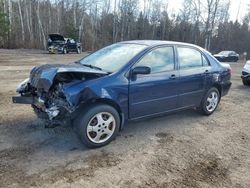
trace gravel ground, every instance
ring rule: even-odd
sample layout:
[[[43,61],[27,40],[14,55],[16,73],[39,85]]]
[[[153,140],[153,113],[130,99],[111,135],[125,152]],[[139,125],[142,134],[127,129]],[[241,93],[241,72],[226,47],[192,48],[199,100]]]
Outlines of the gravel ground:
[[[77,60],[85,54],[52,55],[36,50],[6,50],[0,49],[0,187],[113,187],[196,187],[223,187],[246,188],[250,187],[250,93],[250,87],[243,86],[240,77],[241,70],[244,63],[231,63],[233,70],[232,80],[233,84],[229,94],[221,100],[219,107],[214,114],[208,117],[201,115],[194,110],[189,110],[165,116],[144,121],[129,123],[113,142],[107,146],[99,149],[91,150],[84,147],[78,139],[71,128],[58,127],[53,129],[44,129],[44,123],[35,117],[30,106],[13,104],[10,97],[15,95],[15,88],[17,84],[28,76],[31,68],[37,64],[54,63],[65,63]]]

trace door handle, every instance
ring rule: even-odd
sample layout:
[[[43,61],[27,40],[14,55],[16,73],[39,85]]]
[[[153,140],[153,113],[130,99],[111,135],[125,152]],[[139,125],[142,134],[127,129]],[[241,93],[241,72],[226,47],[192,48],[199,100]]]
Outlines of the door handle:
[[[207,74],[210,72],[207,70],[206,69],[204,73]]]
[[[168,78],[173,80],[176,79],[176,75],[174,74],[173,74]]]

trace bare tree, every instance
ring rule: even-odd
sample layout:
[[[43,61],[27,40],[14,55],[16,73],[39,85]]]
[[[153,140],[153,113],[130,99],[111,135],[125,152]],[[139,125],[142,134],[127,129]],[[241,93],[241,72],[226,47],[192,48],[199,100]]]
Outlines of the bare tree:
[[[243,22],[249,25],[250,21],[250,5],[249,3],[248,8],[246,15],[244,17]]]
[[[44,29],[41,21],[40,14],[40,3],[37,3],[37,15],[39,26],[39,30],[42,32],[39,32],[40,36],[40,40],[42,41],[43,47],[45,50],[46,48],[46,39]]]
[[[13,15],[12,8],[12,0],[8,0],[8,11],[9,25],[10,25],[9,27],[9,31],[11,34],[12,24],[12,13]]]
[[[24,26],[24,24],[23,17],[21,7],[21,2],[20,1],[22,0],[18,0],[18,6],[20,21],[21,26],[22,40],[23,44],[25,40]]]
[[[117,32],[116,33],[117,28],[116,17],[117,16],[116,12],[117,0],[114,0],[114,4],[113,19],[113,26],[112,37],[113,43],[116,42]]]
[[[59,33],[68,37],[72,37],[82,42],[84,50],[94,50],[108,44],[121,40],[142,39],[175,40],[193,43],[205,47],[212,52],[227,48],[231,49],[250,52],[250,47],[248,47],[250,42],[249,13],[245,16],[243,23],[240,20],[234,23],[229,20],[229,14],[230,0],[189,0],[183,1],[183,6],[178,14],[173,14],[168,8],[168,2],[173,3],[172,1],[160,0],[143,0],[141,5],[137,0],[34,0],[0,0],[0,24],[0,31],[1,47],[16,48],[22,47],[41,48],[46,49],[47,35],[51,33]],[[233,43],[232,41],[238,41]]]

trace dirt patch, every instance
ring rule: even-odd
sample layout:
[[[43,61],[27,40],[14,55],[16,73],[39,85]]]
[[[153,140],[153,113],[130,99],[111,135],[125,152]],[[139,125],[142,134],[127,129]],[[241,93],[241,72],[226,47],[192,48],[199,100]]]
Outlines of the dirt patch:
[[[80,178],[89,178],[94,177],[96,171],[101,168],[108,168],[113,167],[118,165],[122,160],[113,154],[103,152],[100,154],[91,156],[87,158],[84,162],[87,166],[77,169],[75,169],[71,167],[76,161],[70,163],[62,167],[56,168],[54,170],[55,173],[50,180],[53,183],[58,181],[62,179],[64,179],[66,182],[71,183],[75,181]]]
[[[32,153],[32,149],[30,148],[8,148],[10,149],[5,149],[0,151],[0,163],[2,162],[16,159],[25,158],[30,154]]]
[[[206,157],[202,159],[198,162],[190,165],[187,169],[184,169],[179,180],[173,181],[171,186],[184,187],[182,186],[191,187],[201,187],[204,183],[208,186],[216,186],[226,184],[227,184],[231,181],[228,178],[228,172],[229,174],[228,167],[223,166],[223,161],[215,156],[206,156]]]
[[[18,147],[20,148],[12,148],[1,150],[0,155],[0,180],[1,184],[0,187],[6,187],[13,184],[26,185],[27,183],[24,170],[17,165],[15,164],[19,164],[22,160],[27,159],[29,155],[33,154],[33,149],[28,147],[22,148]],[[37,180],[33,177],[32,176],[32,181],[36,181]]]
[[[174,139],[173,140],[173,136],[169,133],[159,132],[158,134],[157,132],[155,136],[158,138],[159,138],[158,141],[160,143],[172,143]]]
[[[23,168],[18,166],[18,162],[14,163],[10,163],[12,159],[22,160],[22,158],[27,157],[31,154],[31,151],[26,148],[22,150],[18,149],[19,150],[10,150],[2,151],[0,156],[1,161],[7,161],[4,163],[0,162],[0,180],[1,184],[0,187],[12,187],[13,185],[17,185],[23,187],[41,186],[45,184],[53,184],[58,181],[62,180],[68,183],[74,182],[80,179],[88,179],[95,176],[95,172],[99,169],[106,169],[112,167],[117,166],[122,160],[113,154],[105,152],[100,152],[102,153],[96,155],[92,155],[88,157],[84,160],[80,160],[80,159],[69,162],[63,166],[59,166],[52,168],[47,169],[40,174],[36,174],[28,175]],[[81,167],[77,169],[77,163],[81,162]],[[21,158],[17,158],[20,155]]]

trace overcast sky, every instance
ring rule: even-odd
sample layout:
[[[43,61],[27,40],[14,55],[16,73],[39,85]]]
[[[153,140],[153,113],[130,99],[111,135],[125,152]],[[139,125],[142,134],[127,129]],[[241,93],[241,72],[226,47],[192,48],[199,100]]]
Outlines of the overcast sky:
[[[250,0],[231,0],[231,4],[229,12],[230,14],[230,19],[234,21],[237,19],[237,13],[240,6],[240,8],[238,20],[242,20],[241,19],[246,13],[248,8],[248,4],[250,4]],[[182,6],[182,4],[184,0],[169,0],[168,3],[169,1],[168,7],[170,11],[172,10],[177,13]],[[203,0],[201,1],[205,1],[207,0]]]

